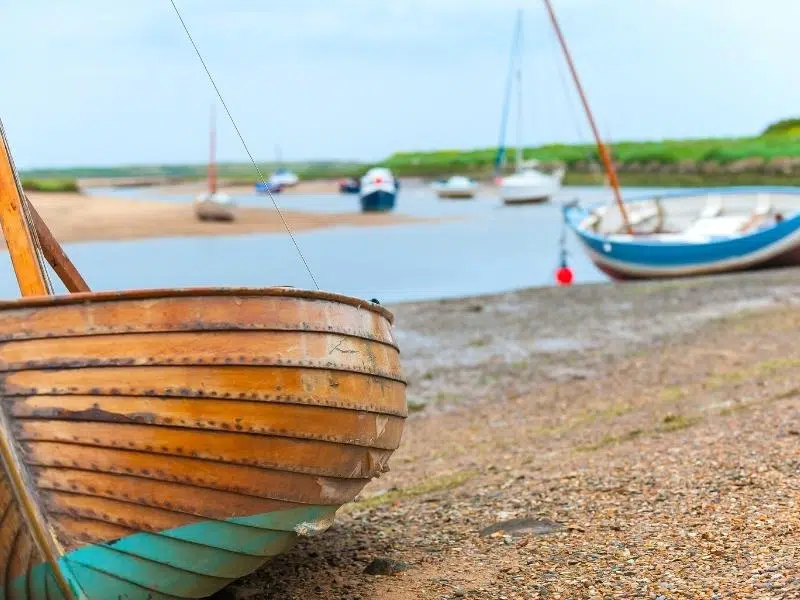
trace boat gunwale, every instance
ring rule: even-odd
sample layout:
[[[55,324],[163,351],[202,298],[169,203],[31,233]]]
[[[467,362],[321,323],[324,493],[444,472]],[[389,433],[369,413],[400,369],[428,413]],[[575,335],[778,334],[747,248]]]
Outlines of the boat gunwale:
[[[701,198],[711,195],[726,196],[747,196],[755,194],[762,194],[780,196],[796,196],[800,199],[800,186],[729,186],[721,187],[676,188],[672,189],[657,188],[648,191],[631,188],[631,194],[625,200],[625,205],[642,203],[656,199],[661,201],[684,200],[692,198]],[[568,202],[562,206],[562,210],[575,209],[584,211],[588,214],[597,209],[608,205],[608,199],[576,204]]]
[[[198,287],[176,288],[152,288],[114,291],[84,292],[51,296],[36,296],[0,301],[0,311],[22,308],[35,308],[101,302],[123,302],[128,300],[185,297],[202,297],[206,296],[235,298],[239,296],[252,297],[288,297],[302,299],[325,301],[348,305],[358,309],[365,309],[385,318],[390,324],[394,324],[394,314],[381,305],[354,297],[326,291],[275,286],[262,288],[252,287]]]

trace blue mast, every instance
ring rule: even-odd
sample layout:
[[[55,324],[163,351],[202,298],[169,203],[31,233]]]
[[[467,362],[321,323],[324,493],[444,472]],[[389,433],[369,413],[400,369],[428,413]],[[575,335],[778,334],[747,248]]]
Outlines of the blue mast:
[[[515,63],[519,50],[522,26],[522,17],[523,13],[522,9],[518,9],[514,29],[511,51],[511,56],[510,60],[501,119],[500,137],[494,165],[495,169],[495,176],[499,175],[506,154],[505,141],[505,137],[507,126],[508,116]]]

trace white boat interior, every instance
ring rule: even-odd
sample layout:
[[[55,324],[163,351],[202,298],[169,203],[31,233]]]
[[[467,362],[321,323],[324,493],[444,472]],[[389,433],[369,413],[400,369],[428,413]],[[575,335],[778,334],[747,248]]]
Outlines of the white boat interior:
[[[657,197],[625,204],[629,222],[640,240],[643,234],[648,234],[647,239],[654,241],[683,241],[694,243],[744,235],[758,229],[775,223],[800,211],[800,191],[796,193],[748,192],[729,194],[701,193],[691,195],[661,198]],[[581,228],[622,240],[632,238],[626,232],[619,208],[613,203],[596,208],[581,224]]]

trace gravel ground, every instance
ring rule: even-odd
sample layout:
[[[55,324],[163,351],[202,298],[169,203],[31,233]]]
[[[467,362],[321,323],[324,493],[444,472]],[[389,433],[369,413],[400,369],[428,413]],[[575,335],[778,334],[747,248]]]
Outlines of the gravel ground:
[[[403,444],[391,461],[392,471],[367,487],[358,503],[343,508],[332,530],[308,540],[217,596],[229,599],[379,599],[692,598],[800,598],[800,309],[800,270],[670,282],[528,290],[491,297],[394,306],[414,414],[409,418]]]

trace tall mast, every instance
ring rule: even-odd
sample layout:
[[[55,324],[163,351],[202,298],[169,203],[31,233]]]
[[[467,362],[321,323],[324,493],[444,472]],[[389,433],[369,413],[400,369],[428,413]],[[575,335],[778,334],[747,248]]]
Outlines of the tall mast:
[[[506,151],[505,144],[505,140],[510,102],[514,76],[514,69],[518,55],[522,22],[522,10],[518,8],[514,28],[514,32],[512,40],[511,53],[504,97],[503,108],[501,118],[500,137],[498,145],[498,150],[495,159],[495,176],[499,176],[505,161]]]
[[[630,234],[634,233],[623,201],[618,179],[609,150],[602,140],[577,72],[550,0],[543,0],[561,47],[579,95],[593,133],[601,160],[603,164],[626,230]]]
[[[517,143],[515,161],[517,173],[521,171],[522,161],[522,143],[523,121],[523,100],[522,77],[523,36],[522,15],[522,10],[520,10],[520,22],[518,36],[517,69],[516,71],[517,89],[517,133],[516,131]]]
[[[43,265],[34,242],[26,213],[25,199],[9,149],[3,125],[0,120],[0,223],[22,296],[41,296],[48,295],[49,291]]]
[[[215,107],[212,103],[211,109],[210,126],[210,144],[209,157],[208,178],[209,194],[215,194],[217,191],[216,168],[215,160],[216,140],[216,126]]]

